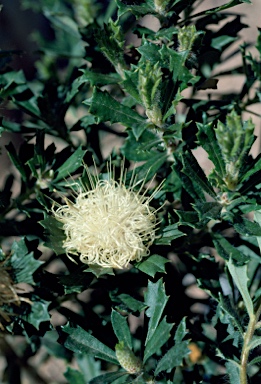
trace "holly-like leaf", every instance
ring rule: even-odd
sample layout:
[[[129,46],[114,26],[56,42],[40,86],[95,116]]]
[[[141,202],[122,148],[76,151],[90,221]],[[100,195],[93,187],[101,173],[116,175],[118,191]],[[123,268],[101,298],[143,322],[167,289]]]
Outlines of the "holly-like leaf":
[[[212,161],[215,167],[215,170],[220,177],[224,178],[226,174],[225,165],[222,154],[220,146],[218,145],[212,124],[206,124],[198,123],[197,126],[199,130],[197,137],[201,145],[206,151],[210,160]]]
[[[114,332],[120,342],[123,341],[125,345],[131,349],[132,349],[132,341],[130,332],[129,327],[127,321],[127,319],[114,310],[112,310],[111,317],[112,324]]]
[[[84,104],[90,105],[89,112],[97,117],[99,122],[121,123],[121,124],[132,129],[135,136],[137,140],[141,135],[145,129],[147,124],[145,119],[136,112],[130,108],[118,102],[118,101],[111,97],[109,93],[100,91],[96,88],[95,88],[91,99],[84,101]]]
[[[181,365],[184,358],[191,352],[188,347],[189,341],[190,340],[185,340],[175,344],[162,358],[159,362],[157,366],[155,371],[155,375],[158,375],[160,372],[165,371],[169,372],[175,367],[177,367]]]
[[[174,325],[166,322],[166,318],[164,317],[162,321],[159,324],[155,331],[153,336],[148,342],[145,349],[144,354],[143,363],[145,364],[149,357],[153,355],[155,353],[166,343],[170,336],[170,332]]]
[[[176,239],[183,236],[186,236],[186,234],[178,230],[178,223],[170,225],[169,225],[164,228],[162,232],[162,236],[158,239],[155,240],[155,244],[160,245],[171,245],[171,242]]]
[[[114,351],[105,345],[93,336],[77,325],[76,329],[67,325],[61,328],[68,335],[65,340],[64,345],[67,348],[77,353],[81,352],[83,353],[90,354],[96,357],[117,365],[119,364]]]
[[[231,360],[229,360],[225,365],[227,369],[227,372],[229,376],[230,383],[232,384],[236,384],[240,383],[240,375],[239,377],[240,368],[239,364]]]
[[[34,252],[29,252],[24,238],[18,242],[15,241],[12,246],[12,255],[9,262],[10,262],[12,270],[15,276],[14,277],[16,283],[22,283],[34,284],[33,274],[43,263],[43,262],[35,259],[33,253]]]
[[[64,179],[71,175],[72,173],[82,166],[83,158],[85,154],[87,151],[82,149],[80,146],[59,168],[57,172],[57,174],[54,180],[53,181],[54,183],[62,179]]]
[[[148,257],[147,259],[136,264],[135,267],[152,277],[154,277],[157,272],[163,273],[167,273],[165,271],[165,264],[169,262],[170,261],[166,259],[159,255],[154,254]]]
[[[249,293],[248,286],[247,265],[239,266],[234,264],[231,259],[227,262],[227,266],[232,277],[242,297],[248,313],[250,317],[254,315],[254,312],[253,303]]]
[[[145,304],[149,307],[146,311],[146,316],[150,318],[148,326],[148,330],[146,339],[145,346],[153,336],[157,328],[163,312],[168,300],[168,296],[165,294],[165,290],[162,278],[155,283],[155,284],[150,281],[148,283],[148,288],[145,294]]]
[[[213,242],[216,249],[219,255],[227,261],[231,258],[236,262],[240,264],[242,264],[248,261],[249,260],[249,256],[244,254],[239,250],[230,244],[222,235],[218,234],[214,234],[213,237]]]
[[[110,384],[115,382],[120,383],[129,383],[133,382],[133,378],[126,372],[112,372],[104,374],[92,379],[88,384]],[[120,379],[122,378],[125,380],[123,381],[119,381],[116,379]]]
[[[199,187],[201,188],[212,197],[215,198],[216,194],[212,187],[207,179],[205,174],[195,158],[189,150],[187,150],[184,154],[182,158],[183,167],[182,172],[183,172],[193,181],[198,184]]]
[[[68,367],[64,375],[67,380],[69,384],[86,384],[83,374],[77,370],[76,370],[72,368]]]
[[[59,222],[52,216],[46,216],[44,220],[40,221],[40,223],[46,230],[48,238],[45,244],[51,249],[58,255],[64,254],[66,252],[65,251],[63,247],[63,242],[66,238],[63,229],[63,224]]]
[[[127,294],[120,294],[118,297],[131,311],[136,312],[138,311],[139,312],[143,311],[147,306],[142,302],[133,298],[133,297]]]
[[[31,306],[31,310],[29,314],[27,315],[22,316],[22,318],[32,325],[37,329],[39,329],[40,324],[45,321],[50,321],[50,316],[48,311],[48,307],[50,303],[51,302],[44,301],[41,299],[37,298],[37,300],[33,301],[32,305]]]

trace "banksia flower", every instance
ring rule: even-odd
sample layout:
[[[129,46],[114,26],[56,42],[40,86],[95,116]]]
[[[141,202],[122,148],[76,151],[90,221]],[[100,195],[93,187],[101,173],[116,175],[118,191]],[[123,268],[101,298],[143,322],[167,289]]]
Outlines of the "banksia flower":
[[[124,342],[119,342],[115,347],[116,352],[116,356],[122,368],[124,368],[127,372],[131,374],[140,373],[142,369],[142,363],[140,359],[136,356],[134,354],[131,349],[124,344]]]
[[[155,233],[157,224],[156,211],[149,206],[149,202],[154,196],[146,197],[145,193],[141,194],[142,185],[137,193],[134,189],[136,183],[132,180],[129,187],[125,186],[126,174],[122,169],[119,182],[114,180],[114,176],[112,171],[108,169],[109,179],[105,180],[100,180],[97,175],[95,181],[86,166],[87,173],[89,177],[91,188],[87,187],[82,180],[76,183],[75,201],[73,202],[64,197],[65,205],[54,206],[52,209],[54,217],[63,224],[63,228],[66,239],[64,240],[63,247],[68,257],[74,256],[78,256],[81,262],[91,265],[95,265],[107,268],[116,268],[121,269],[127,267],[128,263],[132,261],[139,261],[145,256],[149,255],[149,248],[155,238]]]

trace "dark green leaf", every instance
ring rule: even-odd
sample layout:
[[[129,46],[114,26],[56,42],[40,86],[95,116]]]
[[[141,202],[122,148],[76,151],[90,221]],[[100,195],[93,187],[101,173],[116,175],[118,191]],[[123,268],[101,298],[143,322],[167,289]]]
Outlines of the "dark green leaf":
[[[121,301],[129,308],[133,311],[136,312],[136,311],[140,312],[146,308],[148,306],[142,302],[133,298],[133,297],[127,294],[121,294],[118,296]]]
[[[23,180],[24,181],[28,180],[27,179],[27,174],[26,169],[24,164],[20,158],[17,154],[14,146],[13,143],[10,142],[6,147],[9,156],[12,162],[19,172],[20,173]]]
[[[251,4],[251,0],[231,0],[231,1],[219,7],[211,9],[212,10],[206,11],[206,14],[210,14],[219,12],[224,10],[235,6],[240,4],[245,3]]]
[[[235,41],[238,38],[234,37],[225,35],[223,35],[212,39],[211,46],[216,49],[222,51],[222,48],[223,50],[225,46]]]
[[[156,134],[149,130],[145,130],[139,138],[138,141],[131,130],[128,130],[128,136],[123,145],[122,150],[123,155],[129,160],[138,161],[145,161],[150,159],[157,155],[157,151],[152,149],[153,143],[157,144],[159,140]]]
[[[147,258],[147,259],[136,264],[135,267],[152,277],[154,277],[157,272],[163,273],[167,273],[165,271],[165,264],[169,262],[170,261],[166,259],[159,255],[152,255]]]
[[[198,123],[197,126],[199,130],[197,137],[201,145],[205,150],[207,152],[209,159],[213,162],[216,171],[221,178],[224,178],[226,174],[225,165],[220,147],[217,142],[216,138],[212,124],[204,124]]]
[[[80,327],[73,328],[68,325],[61,328],[65,331],[68,335],[64,343],[65,347],[77,353],[81,352],[83,353],[90,354],[96,357],[117,365],[119,364],[114,351],[105,345],[93,336]]]
[[[27,322],[31,324],[37,329],[39,329],[40,324],[45,321],[50,321],[50,316],[48,311],[48,307],[50,303],[51,302],[43,301],[39,298],[37,298],[37,301],[33,301],[32,305],[31,306],[31,311],[28,315],[24,315],[23,317]]]
[[[63,242],[66,238],[63,230],[63,224],[58,221],[52,216],[46,216],[47,217],[43,220],[39,223],[47,230],[48,240],[46,241],[46,245],[54,251],[57,255],[64,254],[65,252],[64,248],[63,247]]]
[[[175,367],[181,366],[183,359],[191,352],[188,348],[189,341],[187,340],[176,344],[164,355],[157,365],[155,372],[155,375],[158,375],[160,372],[165,371],[169,372]]]
[[[178,230],[178,223],[170,225],[169,225],[164,228],[162,232],[163,232],[161,237],[160,238],[155,240],[155,244],[160,245],[158,244],[165,245],[171,245],[171,242],[176,239],[183,236],[186,236],[186,234]]]
[[[239,266],[234,264],[231,260],[231,259],[227,262],[227,266],[232,277],[242,297],[248,313],[250,317],[251,318],[254,314],[254,309],[252,300],[249,293],[248,286],[248,284],[247,265],[245,265]]]
[[[18,242],[15,241],[12,246],[12,255],[10,261],[11,267],[15,275],[15,283],[22,283],[34,284],[33,274],[43,263],[43,262],[35,259],[32,252],[28,253],[28,251],[24,238]]]
[[[132,340],[129,328],[127,321],[127,319],[121,315],[116,311],[112,308],[111,319],[111,320],[114,332],[117,337],[119,341],[123,341],[125,345],[131,349],[132,349]]]
[[[213,237],[213,242],[216,249],[219,255],[227,261],[232,257],[233,260],[241,264],[247,262],[249,259],[249,257],[245,255],[240,251],[229,243],[223,236],[218,234],[214,234]]]
[[[148,288],[145,294],[145,299],[144,301],[148,308],[146,311],[146,316],[150,318],[148,326],[148,330],[145,345],[149,342],[157,328],[163,312],[168,300],[168,296],[165,294],[165,290],[162,278],[155,283],[148,281]]]
[[[68,367],[64,375],[67,380],[69,384],[86,384],[83,374],[77,370],[76,370],[72,368]]]
[[[128,380],[129,374],[125,372],[110,372],[112,373],[107,373],[97,377],[91,380],[88,384],[108,384],[112,383],[116,380],[123,377],[125,378],[124,383],[129,383],[134,380],[132,378],[131,381]]]
[[[200,202],[200,201],[195,204],[194,205],[195,210],[198,212],[199,219],[203,221],[208,221],[213,219],[214,220],[218,220],[220,217],[220,213],[222,209],[222,205],[216,202]]]
[[[179,324],[177,329],[175,333],[174,339],[176,343],[177,343],[181,342],[183,338],[184,338],[187,333],[186,326],[186,317],[184,317]]]
[[[236,384],[240,383],[240,375],[239,377],[240,368],[238,364],[236,362],[229,360],[225,365],[227,369],[227,372],[229,376],[230,383],[232,384]]]
[[[207,193],[212,197],[215,198],[216,196],[215,192],[212,187],[209,183],[207,179],[205,174],[195,158],[190,151],[186,151],[183,156],[182,159],[183,167],[182,172],[184,172],[190,179],[196,183]]]
[[[72,155],[59,167],[58,172],[54,180],[53,181],[54,183],[62,179],[64,179],[71,175],[72,173],[82,166],[83,158],[85,154],[87,151],[82,149],[81,147],[78,147]]]
[[[145,364],[149,357],[153,355],[155,353],[166,343],[170,336],[170,332],[173,327],[174,324],[170,324],[166,322],[166,318],[164,317],[162,321],[159,324],[155,331],[153,336],[148,342],[145,349],[144,354],[143,363]]]
[[[234,223],[233,224],[234,227],[237,232],[245,236],[261,236],[261,228],[259,224],[251,221],[243,217],[237,216]]]
[[[109,268],[102,267],[98,265],[90,265],[84,272],[92,273],[93,274],[98,278],[101,276],[106,275],[114,275],[113,269],[108,267]]]
[[[113,98],[112,98],[108,92],[102,92],[95,88],[91,99],[83,103],[90,105],[90,113],[98,117],[98,122],[104,122],[109,121],[112,123],[120,123],[127,127],[132,128],[134,135],[137,140],[141,135],[145,129],[147,124],[145,119],[136,112],[130,108],[121,104]]]

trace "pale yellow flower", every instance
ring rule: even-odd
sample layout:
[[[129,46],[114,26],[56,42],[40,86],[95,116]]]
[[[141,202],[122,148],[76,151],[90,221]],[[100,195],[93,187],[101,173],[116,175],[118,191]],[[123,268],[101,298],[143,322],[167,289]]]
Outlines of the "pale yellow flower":
[[[54,217],[63,224],[63,228],[66,238],[63,244],[67,256],[74,255],[79,257],[81,262],[91,265],[97,265],[106,268],[116,268],[121,269],[127,267],[131,261],[140,261],[144,256],[148,256],[150,245],[154,242],[157,223],[156,211],[148,205],[154,195],[148,197],[141,193],[144,185],[140,187],[139,191],[135,191],[135,183],[132,179],[130,186],[126,187],[125,182],[127,173],[122,170],[119,182],[114,180],[114,172],[112,172],[110,167],[108,180],[100,180],[96,175],[95,182],[87,167],[86,168],[89,178],[91,184],[91,188],[87,188],[81,180],[77,183],[74,202],[64,198],[66,204],[52,208]]]

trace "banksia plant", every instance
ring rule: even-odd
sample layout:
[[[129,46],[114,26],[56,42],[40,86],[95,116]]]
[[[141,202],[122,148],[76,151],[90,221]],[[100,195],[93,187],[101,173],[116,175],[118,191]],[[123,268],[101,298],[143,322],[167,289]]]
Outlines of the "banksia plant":
[[[248,17],[243,19],[244,11],[260,14],[258,1],[252,8],[250,0],[222,1],[222,5],[196,0],[55,0],[21,0],[21,9],[30,9],[30,17],[44,22],[33,34],[35,53],[26,58],[26,67],[22,69],[27,50],[19,46],[9,50],[0,44],[0,118],[1,164],[9,163],[1,173],[0,198],[0,382],[7,384],[64,384],[182,384],[201,383],[260,384],[261,310],[261,158],[258,128],[260,124],[261,31],[256,28],[257,41],[241,41]],[[3,24],[8,25],[19,12],[14,12]],[[48,372],[48,366],[62,368]],[[9,7],[3,7],[3,19]]]

